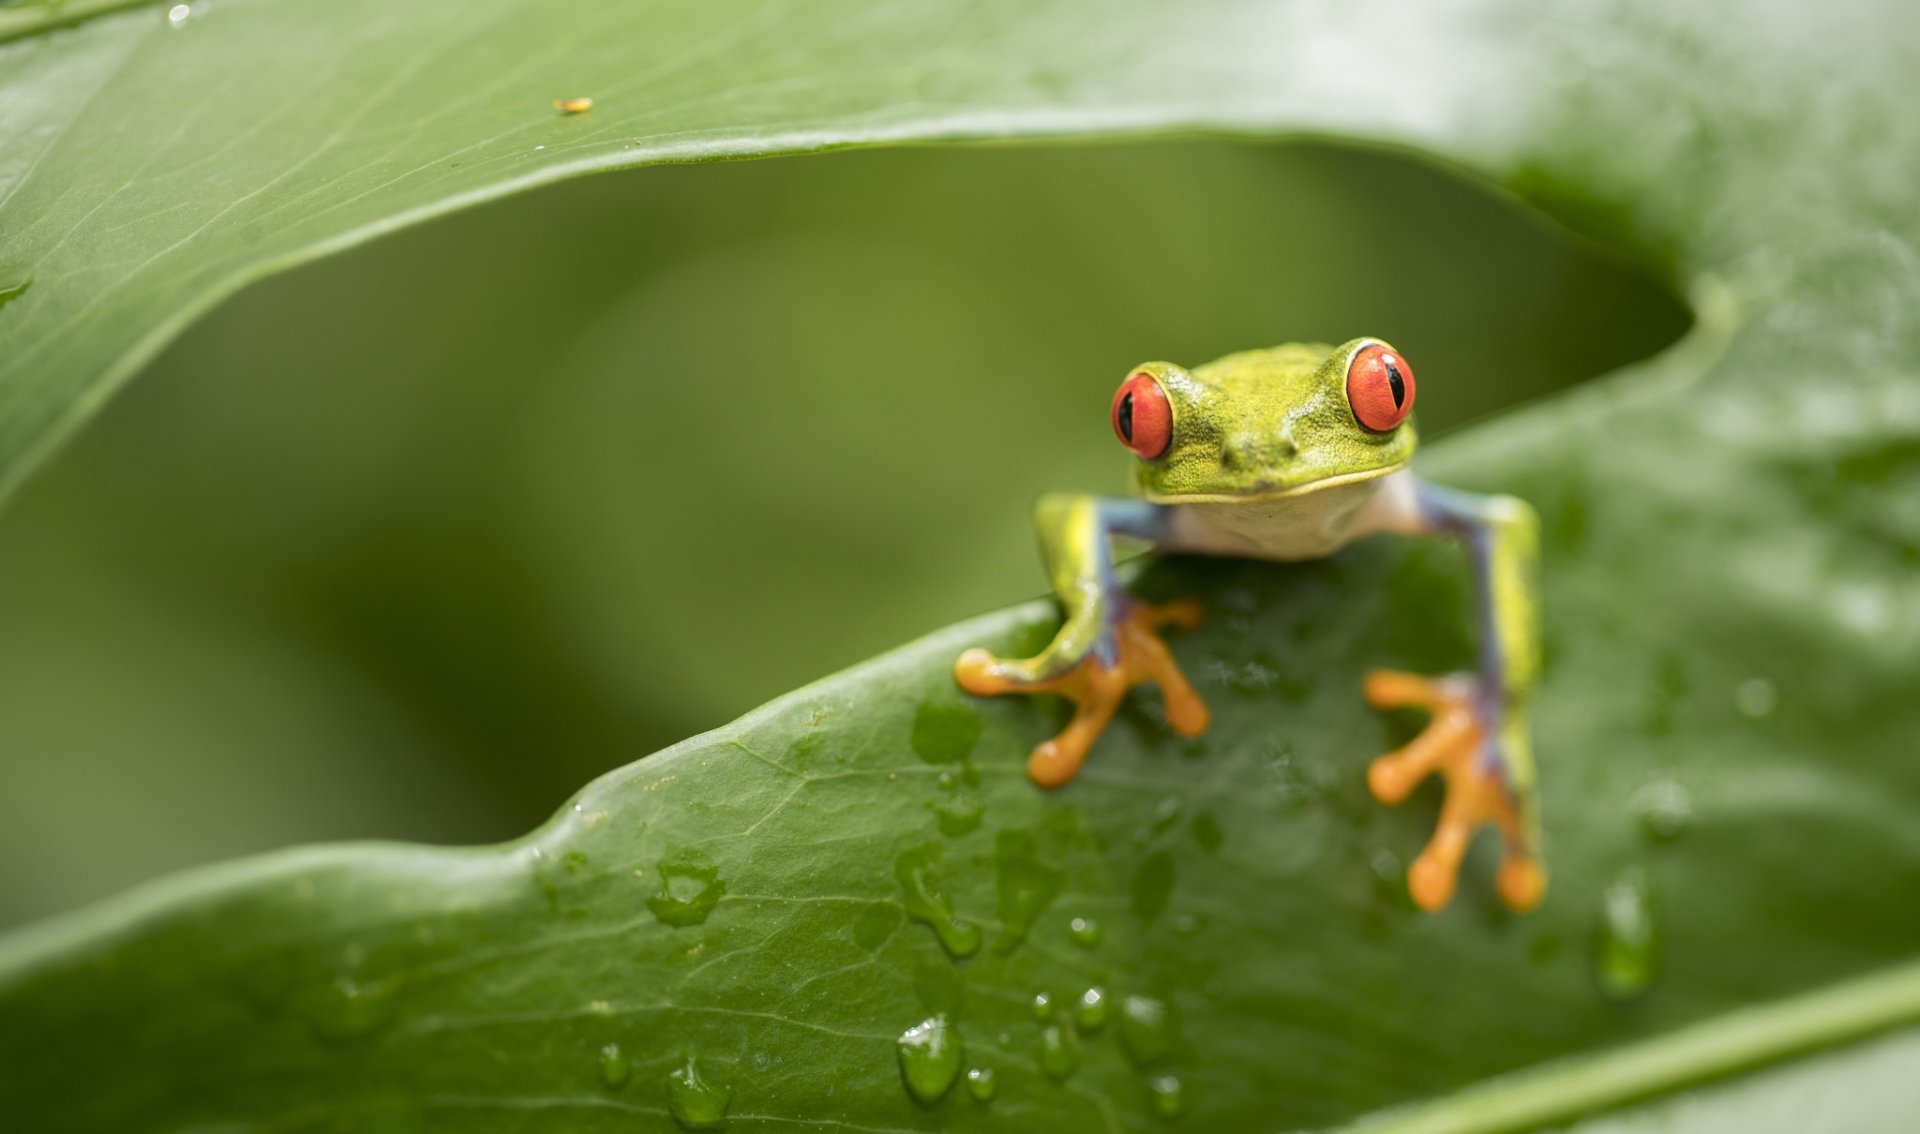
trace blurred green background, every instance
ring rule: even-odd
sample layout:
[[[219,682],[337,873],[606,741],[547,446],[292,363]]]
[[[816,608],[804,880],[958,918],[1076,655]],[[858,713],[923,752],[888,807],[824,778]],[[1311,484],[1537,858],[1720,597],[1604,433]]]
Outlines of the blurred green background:
[[[1107,399],[1131,363],[1160,357],[1194,364],[1241,347],[1372,333],[1390,337],[1417,367],[1426,437],[1653,352],[1683,333],[1688,316],[1659,280],[1558,232],[1500,193],[1405,155],[1311,143],[1271,146],[1188,140],[1122,147],[905,150],[644,170],[580,180],[440,220],[250,288],[187,333],[11,505],[0,534],[0,926],[46,915],[182,866],[305,841],[368,836],[473,843],[521,834],[591,777],[936,626],[1043,590],[1025,512],[1041,489],[1123,490],[1125,455],[1107,433]]]

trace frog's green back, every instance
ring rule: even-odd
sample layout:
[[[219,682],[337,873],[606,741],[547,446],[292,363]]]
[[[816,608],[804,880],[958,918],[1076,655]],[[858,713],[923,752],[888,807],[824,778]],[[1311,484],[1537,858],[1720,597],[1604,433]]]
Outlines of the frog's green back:
[[[1355,352],[1379,339],[1359,338],[1337,347],[1312,343],[1295,343],[1231,354],[1190,371],[1168,362],[1147,363],[1132,372],[1151,374],[1165,389],[1172,407],[1172,442],[1163,457],[1135,463],[1135,488],[1153,499],[1256,497],[1310,490],[1313,485],[1388,472],[1408,461],[1418,441],[1411,417],[1390,431],[1376,434],[1360,426],[1347,399],[1346,372]]]

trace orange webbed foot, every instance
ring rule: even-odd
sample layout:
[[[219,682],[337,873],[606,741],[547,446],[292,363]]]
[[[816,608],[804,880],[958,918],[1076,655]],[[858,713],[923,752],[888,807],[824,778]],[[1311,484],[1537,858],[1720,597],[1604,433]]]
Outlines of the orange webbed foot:
[[[1034,664],[1004,661],[979,648],[965,651],[955,664],[956,682],[969,693],[985,696],[1013,693],[1057,693],[1076,703],[1075,714],[1061,733],[1035,747],[1028,761],[1029,776],[1039,787],[1056,788],[1072,780],[1132,686],[1150,682],[1160,686],[1170,725],[1183,736],[1198,735],[1208,727],[1211,717],[1205,704],[1178,667],[1158,632],[1166,625],[1190,630],[1200,624],[1204,610],[1198,601],[1185,600],[1159,604],[1130,601],[1125,614],[1112,623],[1117,661],[1109,666],[1092,653],[1054,677],[1033,676]]]
[[[1428,775],[1443,775],[1446,791],[1436,832],[1407,872],[1408,891],[1421,908],[1433,913],[1448,904],[1456,888],[1460,863],[1475,831],[1483,824],[1495,824],[1505,839],[1506,855],[1496,880],[1506,905],[1519,911],[1534,908],[1545,894],[1545,872],[1534,853],[1505,768],[1497,758],[1489,759],[1487,739],[1499,728],[1499,722],[1486,720],[1473,678],[1459,676],[1433,679],[1392,671],[1376,671],[1366,678],[1365,697],[1376,709],[1423,708],[1432,713],[1428,726],[1407,745],[1376,759],[1369,768],[1369,784],[1376,798],[1389,805],[1403,801]]]

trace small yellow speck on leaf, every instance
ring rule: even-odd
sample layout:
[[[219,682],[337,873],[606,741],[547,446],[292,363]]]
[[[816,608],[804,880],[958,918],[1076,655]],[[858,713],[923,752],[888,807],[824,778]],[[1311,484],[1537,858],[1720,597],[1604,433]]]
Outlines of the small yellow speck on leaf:
[[[554,100],[555,109],[566,115],[574,115],[586,112],[592,108],[594,100],[590,97],[574,97]]]

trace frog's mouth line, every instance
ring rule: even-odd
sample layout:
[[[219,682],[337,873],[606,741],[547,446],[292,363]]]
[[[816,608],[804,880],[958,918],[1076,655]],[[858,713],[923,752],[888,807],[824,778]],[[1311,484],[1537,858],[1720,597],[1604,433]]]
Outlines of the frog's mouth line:
[[[1402,461],[1391,465],[1328,477],[1282,488],[1268,490],[1256,489],[1247,492],[1223,494],[1172,494],[1144,493],[1143,498],[1153,503],[1170,504],[1235,503],[1269,501],[1305,495],[1320,490],[1379,478],[1405,468],[1408,462]]]

